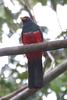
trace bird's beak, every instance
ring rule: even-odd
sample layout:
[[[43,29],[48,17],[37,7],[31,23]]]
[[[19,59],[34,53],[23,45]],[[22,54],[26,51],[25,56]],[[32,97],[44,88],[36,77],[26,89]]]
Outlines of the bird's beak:
[[[23,20],[23,17],[20,17],[21,20]]]

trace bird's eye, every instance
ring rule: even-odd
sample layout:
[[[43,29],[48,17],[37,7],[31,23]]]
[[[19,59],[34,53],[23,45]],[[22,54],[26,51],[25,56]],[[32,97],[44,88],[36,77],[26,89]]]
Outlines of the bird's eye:
[[[23,21],[25,21],[30,18],[27,17],[21,17],[22,22]]]
[[[27,18],[28,17],[24,17],[23,20],[26,20]]]

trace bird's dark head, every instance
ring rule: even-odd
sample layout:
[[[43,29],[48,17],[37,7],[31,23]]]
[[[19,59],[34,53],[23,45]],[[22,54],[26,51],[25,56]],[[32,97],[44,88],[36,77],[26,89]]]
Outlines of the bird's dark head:
[[[24,17],[20,17],[20,19],[21,19],[23,23],[28,21],[31,20],[30,17],[26,16]]]

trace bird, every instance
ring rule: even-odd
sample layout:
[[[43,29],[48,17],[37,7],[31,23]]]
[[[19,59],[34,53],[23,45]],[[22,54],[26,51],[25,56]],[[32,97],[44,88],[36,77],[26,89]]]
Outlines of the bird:
[[[31,90],[33,88],[38,89],[43,87],[43,74],[42,59],[42,55],[43,51],[39,50],[35,51],[32,51],[28,53],[26,53],[26,56],[28,60],[28,86]],[[32,44],[39,43],[43,42],[44,38],[43,40],[43,35],[39,26],[28,16],[23,16],[25,17],[21,17],[21,20],[23,24],[22,28],[21,37],[21,41],[23,44],[24,45],[28,45]]]

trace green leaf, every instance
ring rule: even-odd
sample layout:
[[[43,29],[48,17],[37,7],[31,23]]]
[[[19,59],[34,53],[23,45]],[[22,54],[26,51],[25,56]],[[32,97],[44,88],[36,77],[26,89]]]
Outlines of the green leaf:
[[[44,5],[47,3],[47,0],[33,0],[33,4],[37,4],[35,3],[40,2]]]
[[[2,25],[5,21],[6,20],[0,17],[0,42],[2,42]]]
[[[8,25],[12,32],[14,32],[18,29],[16,28],[19,28],[19,26],[13,22],[13,18],[14,20],[13,15],[10,10],[6,7],[3,9],[5,9],[5,13],[6,21],[8,24]]]
[[[62,82],[65,83],[67,82],[67,72],[61,75],[63,76],[60,77]]]
[[[11,23],[13,21],[13,17],[10,10],[6,7],[4,7],[6,19],[8,19]]]
[[[61,85],[62,87],[62,80],[61,82],[60,78],[59,78],[55,79],[55,80],[51,82],[51,89],[53,90],[58,94],[59,94],[61,90],[60,89]]]
[[[1,18],[5,18],[5,14],[4,7],[3,5],[0,5],[0,16]]]
[[[27,79],[28,75],[27,71],[25,72],[21,73],[23,74],[18,74],[18,78],[22,79],[20,80]]]
[[[0,5],[0,42],[2,42],[2,25],[5,21],[5,14],[4,5]]]
[[[56,37],[59,38],[63,36],[63,37],[67,37],[67,31],[62,31],[64,32],[60,33],[61,34]]]
[[[64,4],[66,4],[67,2],[67,0],[64,0]]]

